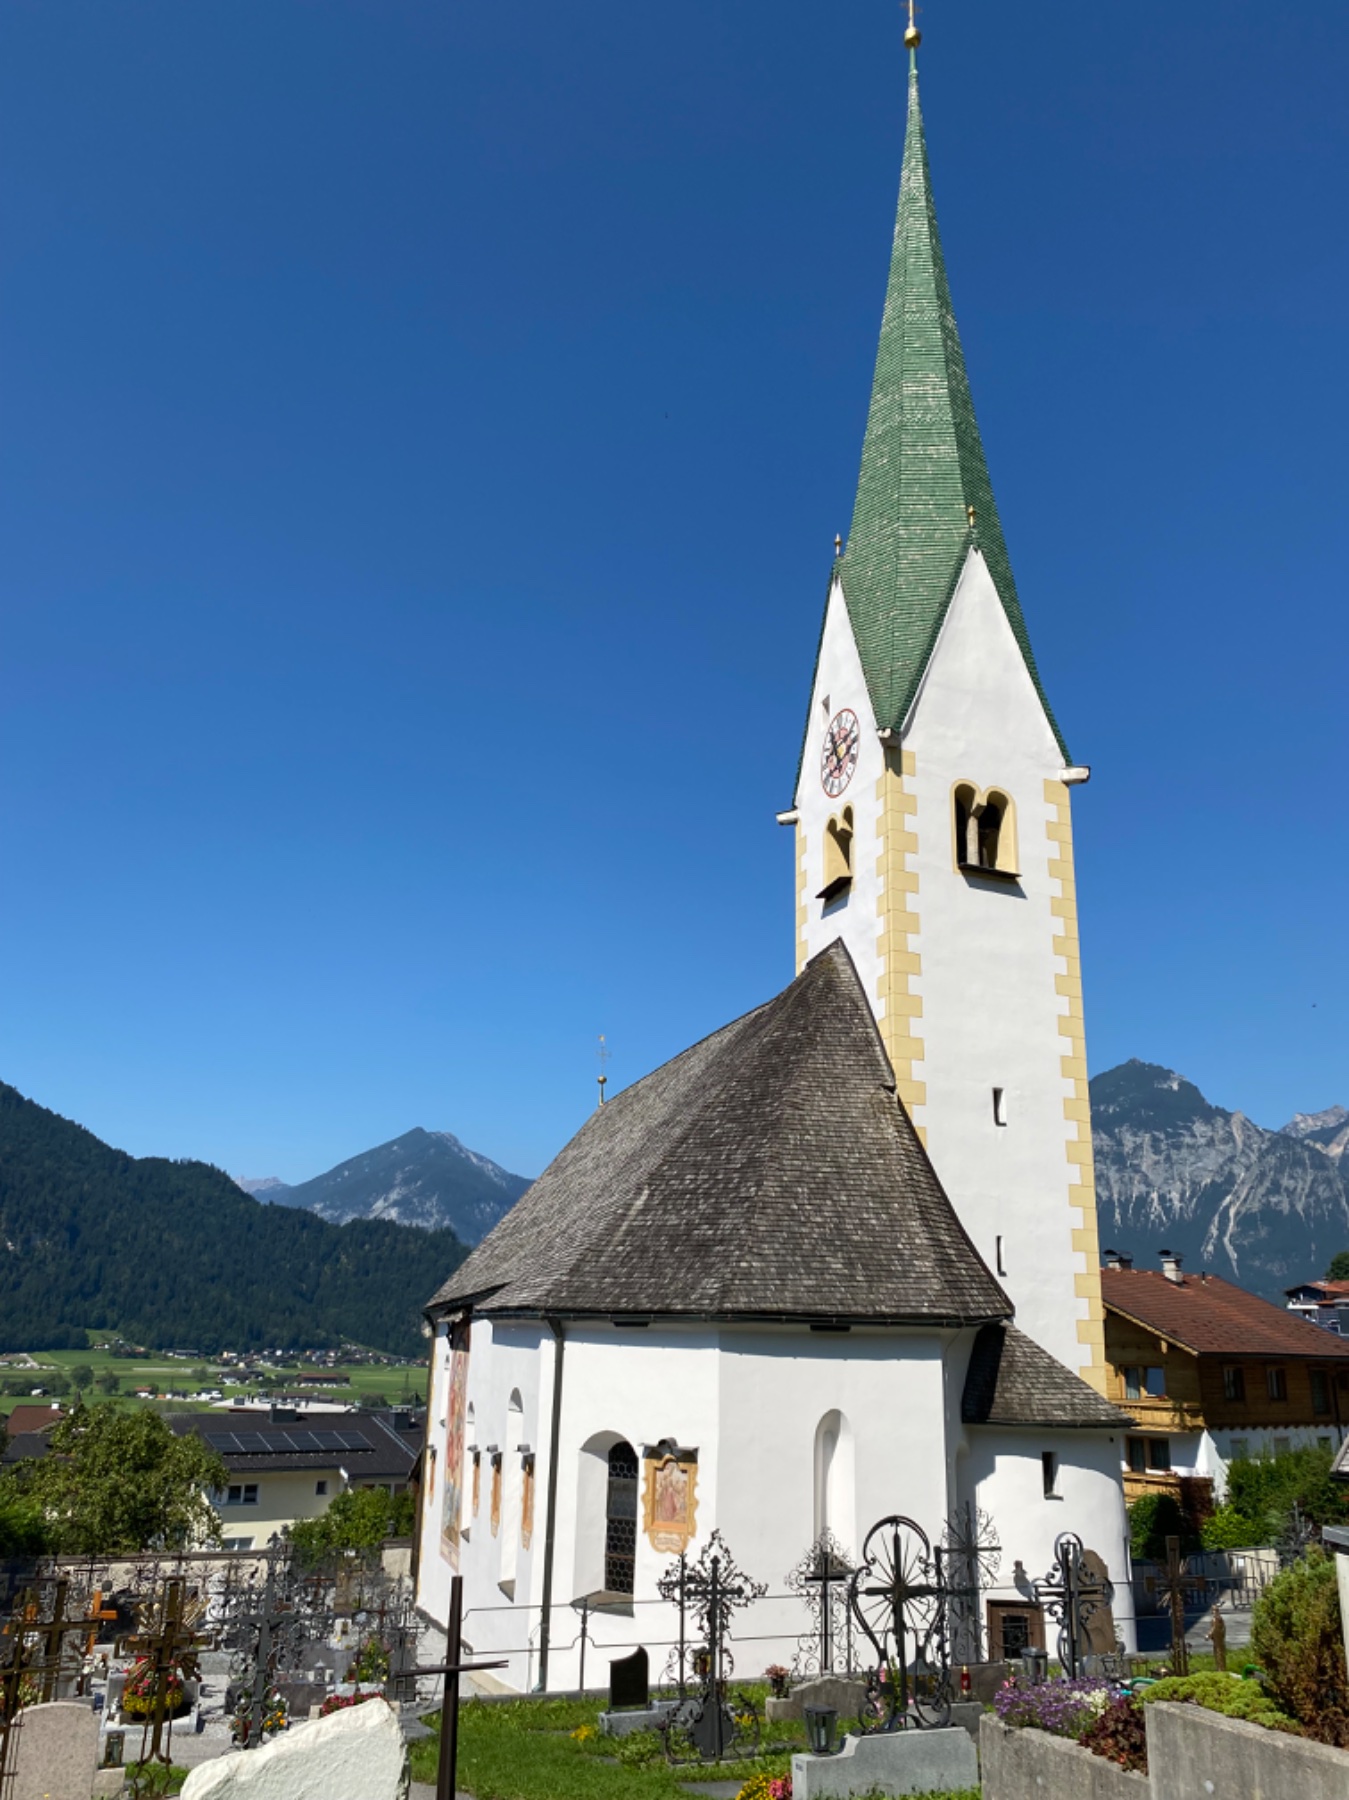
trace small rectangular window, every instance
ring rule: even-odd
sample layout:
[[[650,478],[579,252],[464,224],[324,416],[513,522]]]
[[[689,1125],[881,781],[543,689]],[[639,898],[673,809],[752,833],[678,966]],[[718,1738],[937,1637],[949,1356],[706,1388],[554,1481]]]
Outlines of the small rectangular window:
[[[1126,1366],[1123,1371],[1126,1398],[1133,1400],[1141,1399],[1143,1393],[1142,1378],[1142,1371],[1136,1366]]]
[[[316,1496],[322,1497],[327,1495],[328,1491],[328,1483],[326,1479],[317,1480],[315,1487]]]
[[[242,1504],[243,1490],[242,1485],[232,1485],[227,1488],[226,1497],[226,1503],[232,1505]]]
[[[1326,1372],[1322,1369],[1313,1368],[1309,1371],[1310,1377],[1312,1408],[1314,1413],[1320,1415],[1328,1414],[1331,1410],[1329,1384]]]
[[[1243,1460],[1249,1455],[1249,1442],[1245,1437],[1231,1437],[1229,1447],[1230,1459],[1235,1460]]]
[[[992,1092],[993,1112],[994,1122],[997,1127],[1005,1127],[1007,1123],[1006,1092],[1002,1087],[993,1087]]]
[[[1042,1473],[1044,1498],[1058,1498],[1057,1488],[1059,1468],[1057,1453],[1047,1451],[1042,1453]]]
[[[1271,1365],[1266,1368],[1267,1390],[1269,1401],[1286,1402],[1287,1395],[1286,1370],[1280,1365]]]
[[[1148,1440],[1148,1464],[1151,1471],[1158,1472],[1168,1472],[1171,1467],[1171,1458],[1169,1441],[1165,1439],[1155,1438]]]
[[[1007,1272],[1004,1263],[1004,1238],[999,1234],[996,1238],[996,1272],[999,1277],[1005,1277]]]
[[[1228,1366],[1223,1368],[1224,1397],[1227,1402],[1244,1402],[1246,1395],[1244,1369],[1239,1366]]]
[[[242,1491],[242,1504],[247,1505],[258,1505],[258,1484],[244,1484]]]
[[[1147,1396],[1155,1398],[1164,1398],[1166,1393],[1165,1374],[1164,1368],[1152,1366],[1145,1370],[1145,1384]]]
[[[1146,1473],[1147,1467],[1146,1441],[1142,1439],[1131,1437],[1126,1440],[1127,1461],[1130,1471],[1134,1473]]]

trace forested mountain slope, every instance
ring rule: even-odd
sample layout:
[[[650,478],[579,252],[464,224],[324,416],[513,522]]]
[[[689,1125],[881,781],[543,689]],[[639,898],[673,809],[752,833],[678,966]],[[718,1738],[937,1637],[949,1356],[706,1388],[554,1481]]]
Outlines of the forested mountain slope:
[[[320,1347],[348,1340],[403,1355],[419,1353],[421,1307],[466,1253],[451,1230],[426,1231],[390,1222],[361,1220],[339,1227],[305,1211],[264,1204],[247,1196],[228,1175],[202,1162],[130,1157],[0,1082],[0,1350],[84,1344],[83,1327],[114,1330],[149,1346],[193,1349],[206,1355],[228,1347]]]

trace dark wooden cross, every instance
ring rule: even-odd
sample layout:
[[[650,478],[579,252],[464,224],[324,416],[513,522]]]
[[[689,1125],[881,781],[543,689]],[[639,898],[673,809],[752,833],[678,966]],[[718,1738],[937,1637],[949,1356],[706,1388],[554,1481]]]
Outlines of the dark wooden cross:
[[[452,1577],[449,1618],[447,1628],[447,1661],[442,1665],[420,1666],[407,1672],[411,1674],[441,1674],[444,1678],[436,1790],[436,1800],[455,1800],[456,1789],[459,1682],[461,1674],[506,1667],[507,1661],[465,1663],[462,1659],[462,1577],[456,1575]]]
[[[66,1637],[73,1633],[94,1633],[103,1621],[117,1615],[101,1609],[102,1590],[95,1591],[90,1615],[84,1618],[72,1617],[67,1614],[70,1580],[62,1576],[54,1582],[51,1620],[40,1620],[36,1602],[29,1597],[23,1616],[15,1622],[20,1645],[33,1638],[40,1642],[41,1699],[45,1704],[56,1698],[56,1689],[62,1671]]]
[[[1203,1578],[1186,1572],[1184,1560],[1180,1552],[1179,1536],[1167,1536],[1166,1541],[1167,1561],[1164,1575],[1160,1584],[1161,1593],[1167,1600],[1171,1624],[1171,1660],[1173,1673],[1179,1677],[1189,1673],[1185,1620],[1185,1603],[1187,1590],[1192,1594],[1206,1585]]]
[[[155,1760],[168,1765],[172,1761],[164,1744],[164,1728],[167,1723],[171,1737],[172,1718],[169,1714],[170,1678],[176,1664],[186,1677],[196,1672],[197,1653],[208,1642],[197,1634],[186,1617],[187,1583],[183,1577],[166,1579],[157,1627],[129,1635],[124,1641],[126,1649],[148,1662],[153,1681],[151,1710],[143,1728],[140,1761]]]

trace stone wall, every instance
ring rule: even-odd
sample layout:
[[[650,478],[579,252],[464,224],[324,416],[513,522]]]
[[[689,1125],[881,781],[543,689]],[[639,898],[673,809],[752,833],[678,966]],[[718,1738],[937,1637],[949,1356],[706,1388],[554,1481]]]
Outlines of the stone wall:
[[[1188,1705],[1160,1703],[1146,1707],[1152,1800],[1344,1800],[1349,1793],[1349,1753]]]
[[[980,1742],[983,1800],[1344,1800],[1349,1794],[1349,1753],[1188,1705],[1159,1703],[1145,1707],[1150,1777],[1128,1772],[1063,1738],[1032,1729],[1010,1729],[989,1713],[981,1721]]]
[[[983,1800],[1154,1800],[1148,1777],[1126,1771],[1067,1740],[1042,1731],[1006,1727],[994,1714],[985,1714],[981,1722],[979,1745]]]

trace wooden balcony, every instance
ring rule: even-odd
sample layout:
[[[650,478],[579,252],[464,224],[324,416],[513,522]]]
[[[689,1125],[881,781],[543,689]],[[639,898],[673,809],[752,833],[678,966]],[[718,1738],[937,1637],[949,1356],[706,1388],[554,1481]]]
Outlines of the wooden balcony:
[[[1136,1420],[1139,1430],[1156,1433],[1198,1431],[1205,1428],[1205,1415],[1200,1403],[1180,1401],[1167,1397],[1157,1398],[1145,1396],[1138,1399],[1130,1399],[1117,1394],[1114,1398],[1114,1403]]]

